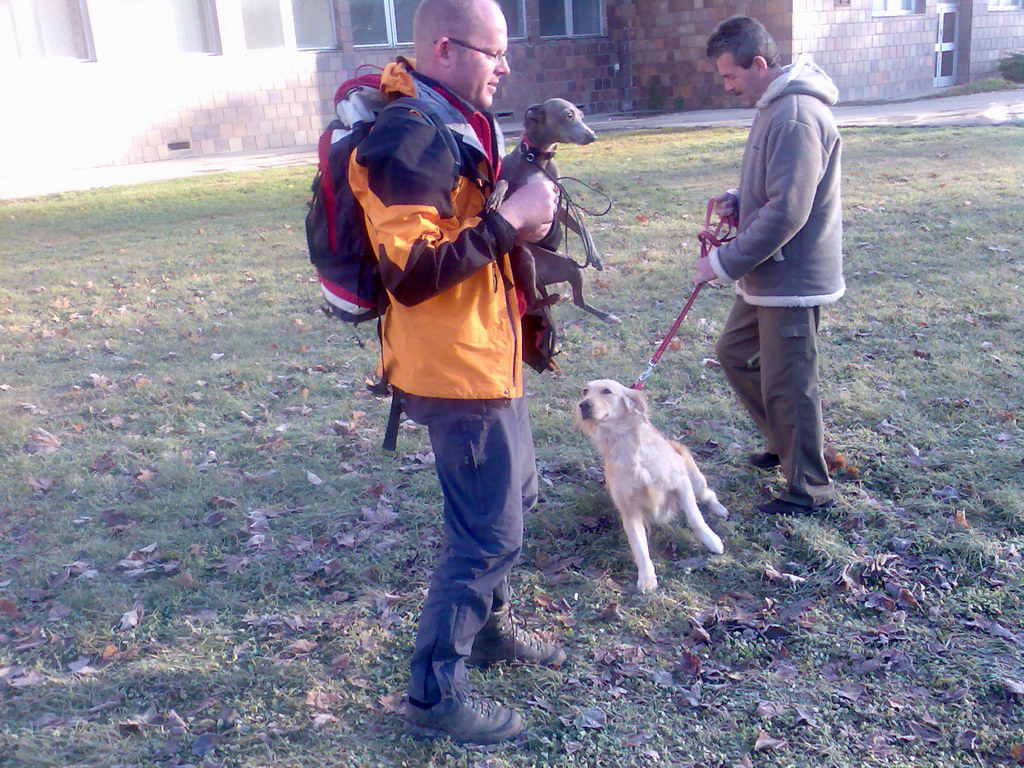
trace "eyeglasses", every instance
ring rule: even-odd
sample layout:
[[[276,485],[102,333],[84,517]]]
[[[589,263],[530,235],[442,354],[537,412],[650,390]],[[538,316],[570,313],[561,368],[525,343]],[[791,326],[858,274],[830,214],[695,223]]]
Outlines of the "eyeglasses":
[[[449,37],[448,41],[457,45],[480,53],[491,59],[494,64],[501,62],[508,64],[508,52],[494,52],[483,49],[458,39]]]

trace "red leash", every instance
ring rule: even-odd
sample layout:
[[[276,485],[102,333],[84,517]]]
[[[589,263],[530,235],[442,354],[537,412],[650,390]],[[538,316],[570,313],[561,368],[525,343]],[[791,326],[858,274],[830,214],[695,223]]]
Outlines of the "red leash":
[[[701,248],[701,258],[707,258],[712,248],[720,246],[737,236],[738,221],[735,213],[729,217],[720,217],[716,227],[712,231],[711,220],[716,199],[710,198],[707,205],[704,230],[697,235]],[[695,286],[693,291],[686,302],[682,310],[656,352],[650,360],[646,369],[636,380],[631,388],[642,391],[644,383],[653,371],[693,304],[704,283],[700,283]]]

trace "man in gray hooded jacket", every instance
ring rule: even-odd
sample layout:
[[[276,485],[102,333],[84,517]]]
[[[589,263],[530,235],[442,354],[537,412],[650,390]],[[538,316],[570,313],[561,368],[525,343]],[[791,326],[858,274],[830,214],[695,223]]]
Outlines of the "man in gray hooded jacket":
[[[697,262],[695,283],[717,279],[735,283],[737,298],[715,349],[728,381],[766,440],[765,452],[751,455],[751,464],[765,470],[780,465],[789,483],[786,493],[757,508],[767,514],[809,513],[832,504],[834,491],[823,454],[824,440],[819,390],[816,340],[821,306],[837,301],[846,290],[842,272],[842,222],[840,188],[840,138],[831,109],[839,94],[831,79],[805,56],[782,68],[775,42],[758,20],[738,16],[723,21],[708,40],[707,53],[723,79],[726,90],[758,110],[747,140],[741,167],[740,187],[717,197],[715,211],[722,216],[739,214],[738,236]]]

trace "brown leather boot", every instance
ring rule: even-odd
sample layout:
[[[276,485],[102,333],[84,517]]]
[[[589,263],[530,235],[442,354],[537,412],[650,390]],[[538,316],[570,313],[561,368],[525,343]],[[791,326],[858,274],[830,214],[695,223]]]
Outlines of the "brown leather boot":
[[[462,695],[444,697],[439,703],[431,707],[422,707],[410,701],[406,702],[407,731],[416,737],[429,739],[448,737],[459,743],[485,745],[494,744],[515,738],[523,728],[523,720],[517,712],[493,701],[462,693]]]
[[[494,663],[505,661],[515,661],[559,668],[566,658],[565,652],[560,648],[544,641],[524,627],[517,627],[513,622],[510,609],[506,606],[493,612],[484,626],[476,636],[470,656],[464,661],[468,665],[478,667],[486,667]]]

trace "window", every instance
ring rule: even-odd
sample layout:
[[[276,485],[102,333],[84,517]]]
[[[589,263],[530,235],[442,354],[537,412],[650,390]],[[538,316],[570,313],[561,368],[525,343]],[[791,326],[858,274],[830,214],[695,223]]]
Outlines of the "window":
[[[916,0],[873,0],[872,9],[874,15],[908,15],[916,12]]]
[[[333,3],[329,0],[292,0],[295,30],[296,46],[301,49],[331,49],[337,47]]]
[[[598,35],[603,34],[603,10],[601,0],[540,0],[539,7],[541,37],[579,36]]]
[[[16,59],[21,55],[15,30],[13,12],[11,5],[11,0],[0,0],[0,61],[7,59]]]
[[[352,20],[354,44],[358,46],[376,45],[381,46],[390,46],[411,44],[413,39],[413,17],[420,0],[350,0],[350,7]]]
[[[1019,10],[1024,8],[1024,0],[989,0],[988,4],[988,8],[992,10]]]
[[[349,4],[352,24],[354,46],[390,46],[411,45],[413,41],[413,17],[420,0],[350,0]],[[508,37],[513,38],[525,38],[525,29],[523,7],[523,0],[498,0],[508,25]],[[459,36],[453,31],[453,36]]]
[[[23,0],[14,0],[8,4],[8,14],[11,18],[22,54],[33,53],[47,57],[87,60],[92,57],[89,29],[84,7],[81,0],[35,0],[29,8]]]
[[[308,50],[337,48],[333,0],[241,0],[244,39],[248,49],[258,49],[292,47]]]
[[[526,36],[525,30],[523,6],[522,0],[498,0],[500,6],[505,17],[507,25],[509,39],[520,39]]]
[[[103,31],[106,35],[97,40],[98,58],[118,57],[145,57],[158,54],[197,53],[218,53],[219,47],[211,0],[106,0],[109,4],[109,18],[117,20],[116,29]],[[149,30],[145,36],[135,33],[139,29]]]

